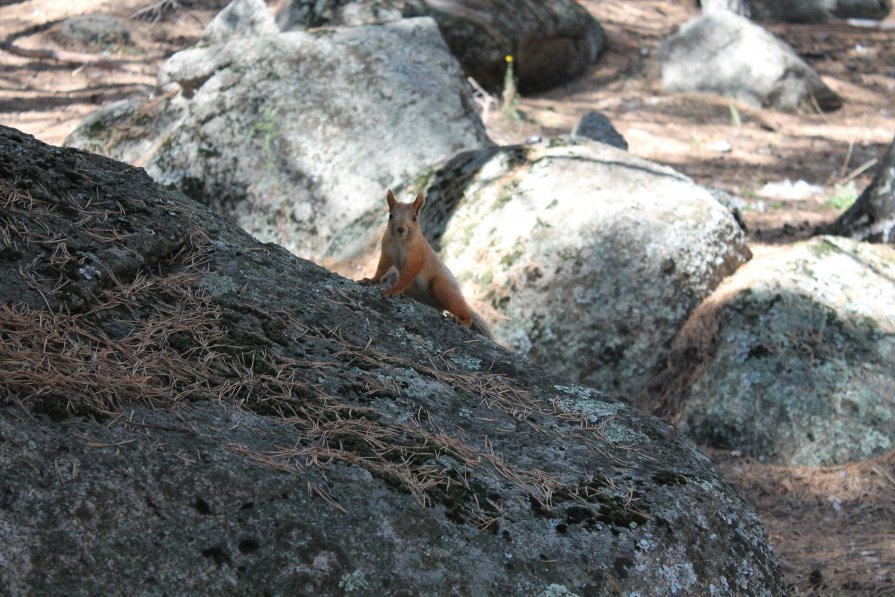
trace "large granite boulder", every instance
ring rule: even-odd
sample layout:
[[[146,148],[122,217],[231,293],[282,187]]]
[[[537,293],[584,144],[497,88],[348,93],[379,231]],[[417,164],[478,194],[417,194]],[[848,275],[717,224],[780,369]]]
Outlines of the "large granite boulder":
[[[640,404],[647,410],[667,417],[697,441],[754,455],[758,460],[789,465],[830,465],[866,458],[892,449],[895,443],[895,250],[890,246],[865,244],[837,237],[820,237],[754,260],[729,279],[697,310],[675,340],[668,370],[656,379]]]
[[[565,382],[409,299],[384,300],[379,290],[360,286],[270,244],[262,245],[211,210],[152,182],[141,170],[100,156],[46,146],[12,129],[0,127],[0,200],[4,206],[0,252],[0,461],[4,476],[0,503],[0,592],[7,594],[436,594],[721,594],[780,595],[785,589],[781,570],[755,514],[702,455],[667,425],[589,388]]]
[[[832,18],[881,19],[885,18],[891,10],[892,6],[891,0],[749,0],[751,14],[754,19],[765,21],[788,22],[798,23],[823,22],[828,21]]]
[[[376,26],[247,37],[185,50],[168,59],[158,77],[166,92],[146,102],[119,102],[89,117],[67,141],[68,145],[102,153],[145,168],[156,181],[178,189],[228,215],[262,241],[276,241],[302,257],[317,259],[333,234],[370,206],[378,205],[385,189],[429,164],[446,159],[458,151],[490,144],[457,62],[448,51],[433,20],[424,17]]]
[[[690,313],[723,279],[750,257],[743,234],[732,215],[705,190],[674,170],[637,158],[617,148],[584,139],[554,139],[549,146],[493,148],[461,154],[440,167],[421,174],[406,189],[408,196],[423,189],[428,197],[422,219],[424,231],[492,328],[498,340],[561,377],[606,390],[632,393],[642,388],[663,365],[670,342]],[[361,254],[375,243],[379,213],[371,212],[337,236],[332,251],[343,254]]]
[[[662,43],[661,52],[663,87],[668,92],[699,92],[716,94],[734,98],[756,107],[767,107],[783,111],[814,110],[818,107],[822,110],[828,111],[840,108],[843,102],[792,49],[763,28],[732,12],[722,11],[700,16],[683,25],[677,33]]]
[[[464,0],[442,1],[420,0],[289,0],[281,6],[278,18],[279,25],[286,29],[312,27],[324,24],[354,24],[370,20],[380,22],[399,17],[430,16],[436,20],[448,45],[463,65],[467,73],[488,89],[497,92],[502,88],[506,69],[505,55],[513,55],[515,72],[520,90],[527,92],[540,91],[566,83],[594,63],[605,45],[605,36],[598,22],[574,0]]]
[[[271,35],[277,33],[279,29],[272,13],[263,0],[234,0],[215,16],[203,33],[203,42],[213,44],[224,43],[240,38],[252,37],[262,35]]]

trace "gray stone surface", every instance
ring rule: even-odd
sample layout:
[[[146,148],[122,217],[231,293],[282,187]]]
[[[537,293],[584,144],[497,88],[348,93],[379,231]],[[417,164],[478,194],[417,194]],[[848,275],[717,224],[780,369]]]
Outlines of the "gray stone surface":
[[[117,103],[91,116],[66,140],[68,145],[103,153],[145,168],[152,177],[220,210],[262,241],[275,241],[305,258],[318,259],[334,234],[366,209],[381,203],[384,190],[429,164],[443,160],[461,150],[490,145],[458,63],[449,53],[433,20],[421,17],[384,25],[236,39],[228,43],[188,49],[172,56],[160,70],[159,83],[167,92],[147,102]]]
[[[764,461],[790,465],[830,465],[866,458],[892,449],[895,442],[895,250],[890,246],[870,245],[836,237],[820,237],[755,259],[736,273],[695,313],[674,343],[670,370],[654,381],[645,408],[668,417],[698,442],[738,450]]]
[[[44,145],[21,133],[0,126],[0,190],[15,226],[6,228],[0,259],[0,314],[4,336],[0,358],[7,365],[0,379],[0,532],[0,593],[12,595],[59,594],[378,594],[725,594],[778,595],[786,591],[782,572],[755,514],[698,451],[668,426],[594,390],[569,384],[410,300],[384,300],[380,291],[340,278],[271,244],[261,245],[207,208],[153,183],[141,170],[102,157]]]
[[[133,38],[130,30],[120,19],[100,14],[87,14],[66,19],[51,33],[52,37],[65,48],[73,50],[102,51],[117,51],[133,45]]]
[[[594,140],[614,146],[624,150],[628,150],[628,143],[624,138],[615,128],[607,117],[602,113],[595,111],[591,111],[581,119],[572,132],[573,136],[588,138]]]
[[[212,44],[225,43],[240,38],[274,34],[280,32],[272,13],[263,0],[234,0],[211,21],[203,33],[203,42]]]
[[[407,197],[425,189],[428,198],[422,220],[423,230],[464,287],[464,294],[491,325],[496,339],[561,377],[608,391],[633,392],[643,387],[664,363],[668,345],[690,313],[722,279],[750,257],[743,234],[732,215],[705,190],[674,170],[637,158],[619,149],[583,139],[554,139],[550,145],[489,149],[463,154],[436,169],[421,174],[404,190]],[[337,236],[334,248],[343,253],[361,252],[370,245],[366,235],[377,235],[373,211]]]
[[[729,12],[716,12],[698,17],[683,25],[677,33],[663,42],[661,52],[663,87],[668,92],[705,92],[731,97],[756,107],[767,107],[783,111],[815,110],[815,105],[826,111],[838,109],[843,102],[791,48],[764,29],[745,18]]]
[[[342,25],[341,13],[345,5],[356,4],[350,0],[287,0],[278,5],[276,13],[276,21],[281,30],[301,30],[328,25]],[[367,24],[372,24],[379,21],[374,20]],[[386,0],[385,4],[390,4],[389,0]]]
[[[824,22],[828,21],[832,18],[883,19],[888,15],[892,8],[891,0],[750,0],[752,15],[756,20],[791,22],[797,23]]]

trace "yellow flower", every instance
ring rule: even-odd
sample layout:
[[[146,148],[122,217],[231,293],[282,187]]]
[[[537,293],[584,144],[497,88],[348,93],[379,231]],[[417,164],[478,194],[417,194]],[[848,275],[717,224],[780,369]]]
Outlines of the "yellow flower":
[[[511,55],[506,55],[505,58],[506,62],[510,64],[513,62],[513,56]]]

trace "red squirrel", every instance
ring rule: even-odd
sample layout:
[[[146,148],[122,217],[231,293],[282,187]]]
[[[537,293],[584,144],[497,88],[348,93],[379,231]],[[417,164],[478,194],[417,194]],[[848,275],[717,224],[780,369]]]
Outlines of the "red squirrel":
[[[482,318],[470,308],[466,302],[454,277],[425,239],[420,228],[419,215],[425,203],[424,193],[419,193],[412,203],[399,203],[390,189],[387,193],[387,201],[389,208],[389,220],[387,229],[383,237],[379,264],[373,277],[360,280],[361,284],[367,285],[376,284],[384,289],[384,297],[389,298],[403,293],[417,301],[430,306],[442,312],[447,311],[464,327],[469,327],[488,338],[492,338],[489,328]]]

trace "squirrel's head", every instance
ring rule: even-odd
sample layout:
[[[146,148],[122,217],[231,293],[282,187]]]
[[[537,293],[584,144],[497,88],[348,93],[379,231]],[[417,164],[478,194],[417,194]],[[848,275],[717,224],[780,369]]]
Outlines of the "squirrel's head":
[[[412,234],[419,231],[419,219],[420,213],[425,203],[424,193],[420,192],[412,203],[399,203],[390,189],[387,193],[387,201],[389,208],[389,230],[392,236],[398,239],[406,239]]]

